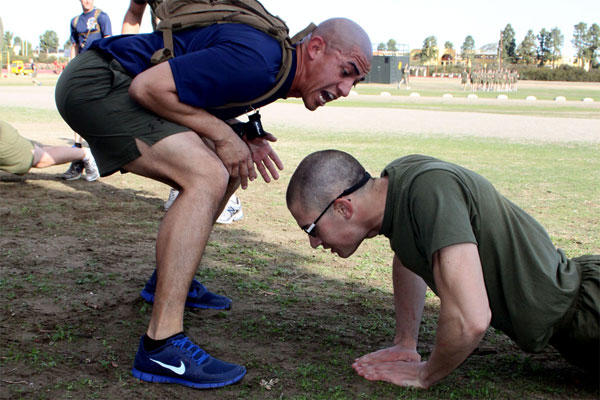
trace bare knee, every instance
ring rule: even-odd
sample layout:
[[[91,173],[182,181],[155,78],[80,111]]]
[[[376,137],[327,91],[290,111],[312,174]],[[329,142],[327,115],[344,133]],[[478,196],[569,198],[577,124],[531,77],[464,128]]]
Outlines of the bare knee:
[[[222,163],[218,160],[208,160],[195,168],[189,171],[186,177],[180,183],[182,192],[198,194],[204,197],[209,197],[207,200],[216,205],[218,205],[228,191],[230,178],[229,174]]]

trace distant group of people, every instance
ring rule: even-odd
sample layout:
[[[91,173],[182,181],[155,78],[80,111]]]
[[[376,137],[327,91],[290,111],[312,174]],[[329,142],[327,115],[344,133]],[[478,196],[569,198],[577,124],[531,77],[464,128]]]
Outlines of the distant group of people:
[[[111,36],[109,17],[93,7],[93,0],[81,0],[83,13],[71,21],[76,57],[66,66],[55,88],[57,109],[69,126],[84,137],[91,147],[71,149],[70,158],[98,166],[96,174],[131,173],[171,185],[173,189],[156,240],[156,268],[140,295],[154,306],[147,330],[140,338],[132,369],[133,376],[144,381],[180,384],[196,388],[214,388],[234,384],[246,375],[246,367],[214,358],[184,333],[184,308],[230,309],[232,299],[211,292],[194,278],[215,222],[223,210],[241,216],[241,205],[233,193],[261,176],[267,183],[277,179],[284,165],[271,145],[277,138],[267,131],[256,137],[240,129],[237,117],[282,98],[297,97],[312,111],[350,93],[353,86],[364,79],[371,67],[372,46],[368,35],[355,21],[335,17],[308,27],[290,51],[293,61],[284,69],[281,43],[269,34],[242,23],[215,24],[171,32],[177,47],[176,57],[153,65],[152,58],[166,45],[157,33]],[[327,247],[344,259],[354,253],[363,240],[383,235],[390,239],[396,319],[394,345],[356,359],[352,368],[366,379],[388,381],[398,385],[427,388],[457,368],[478,345],[490,325],[502,330],[526,351],[538,352],[551,343],[572,363],[597,372],[600,310],[600,256],[569,258],[552,244],[550,237],[537,221],[497,192],[485,178],[462,167],[426,156],[412,155],[393,161],[374,179],[353,156],[333,149],[310,154],[301,162],[291,178],[286,195],[287,207],[313,247]],[[422,361],[416,347],[427,285],[439,295],[441,302],[435,347],[427,361]],[[476,70],[468,74],[473,90],[516,90],[517,72]],[[148,0],[131,0],[122,31],[136,34]],[[26,161],[16,174],[28,170],[45,152],[20,140]],[[0,138],[15,137],[13,129],[0,124]]]
[[[463,70],[461,74],[461,83],[464,91],[465,89],[466,91],[468,84],[473,92],[479,91],[498,92],[516,92],[519,75],[517,70],[505,68],[496,69],[478,68],[470,71]]]

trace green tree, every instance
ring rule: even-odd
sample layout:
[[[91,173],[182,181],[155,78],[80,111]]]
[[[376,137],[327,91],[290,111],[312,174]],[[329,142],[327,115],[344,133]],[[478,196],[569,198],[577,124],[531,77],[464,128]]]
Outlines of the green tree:
[[[386,44],[382,42],[380,42],[377,47],[377,50],[380,51],[385,51],[386,49]]]
[[[587,23],[581,22],[576,25],[574,25],[574,29],[572,42],[576,50],[576,56],[581,64],[582,67],[585,64],[586,48],[586,41],[588,32],[587,31]]]
[[[434,35],[429,37],[425,38],[420,56],[422,61],[425,63],[436,61],[438,55],[437,40]]]
[[[58,50],[59,42],[58,36],[55,31],[47,30],[44,34],[40,36],[40,50],[45,53],[55,52]]]
[[[536,39],[532,30],[528,30],[528,31],[523,40],[518,47],[516,52],[517,56],[520,60],[526,64],[531,64],[535,62],[536,56]]]
[[[549,45],[550,51],[550,60],[555,64],[561,57],[561,49],[564,43],[564,37],[558,27],[554,27],[550,32],[550,41]]]
[[[551,39],[550,32],[543,28],[537,36],[538,41],[537,56],[540,65],[545,65],[548,60],[549,60],[551,56],[551,52],[550,45]]]
[[[461,55],[463,59],[467,59],[470,61],[472,61],[474,54],[475,42],[472,36],[468,35],[465,39],[461,47]]]
[[[453,49],[453,43],[449,41],[446,41],[444,44],[444,48],[447,49]]]
[[[590,69],[596,62],[597,55],[600,44],[600,27],[597,23],[593,23],[590,27],[585,37],[586,57],[589,62]]]
[[[3,45],[6,50],[7,47],[10,48],[12,47],[14,34],[13,33],[9,31],[5,31],[4,34],[4,36]]]
[[[14,55],[14,52],[12,44],[13,44],[13,33],[9,31],[5,31],[3,36],[1,53],[2,52],[8,54],[11,59]]]
[[[15,55],[23,55],[27,54],[25,47],[24,49],[24,44],[22,40],[19,36],[15,36],[13,40],[13,48],[18,47],[19,47],[19,54],[15,53]]]
[[[397,44],[395,40],[393,39],[389,39],[387,43],[387,50],[390,51],[397,51]]]
[[[509,22],[501,33],[501,39],[498,47],[503,61],[506,62],[512,63],[516,62],[517,55],[516,54],[516,46],[515,33],[510,23]]]

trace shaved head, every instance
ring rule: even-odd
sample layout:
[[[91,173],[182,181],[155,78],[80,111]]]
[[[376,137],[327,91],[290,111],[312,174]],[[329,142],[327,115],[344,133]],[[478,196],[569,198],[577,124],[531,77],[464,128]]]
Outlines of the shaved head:
[[[369,68],[372,57],[372,45],[367,33],[356,23],[350,19],[342,18],[331,18],[320,23],[311,35],[320,36],[326,41],[327,45],[330,50],[339,50],[343,54],[348,55],[358,51],[366,57],[369,63]],[[366,68],[367,72],[370,69]]]
[[[348,96],[353,86],[363,80],[371,69],[372,57],[372,47],[368,35],[359,25],[349,19],[341,18],[332,18],[323,22],[317,27],[296,47],[297,67],[293,83],[288,93],[288,97],[301,97],[306,108],[312,111],[338,98]]]
[[[336,150],[323,150],[308,155],[301,161],[289,182],[286,197],[288,208],[293,204],[297,203],[305,210],[312,209],[321,210],[334,198],[347,188],[355,184],[365,175],[365,169],[354,157],[347,153]]]

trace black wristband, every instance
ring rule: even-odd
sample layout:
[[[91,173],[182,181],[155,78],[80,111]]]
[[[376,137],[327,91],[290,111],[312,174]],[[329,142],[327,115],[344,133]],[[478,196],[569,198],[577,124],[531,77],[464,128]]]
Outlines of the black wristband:
[[[231,129],[241,138],[244,136],[244,132],[243,127],[244,123],[239,122],[231,125],[230,124]]]

